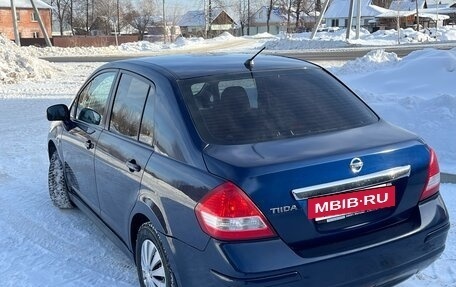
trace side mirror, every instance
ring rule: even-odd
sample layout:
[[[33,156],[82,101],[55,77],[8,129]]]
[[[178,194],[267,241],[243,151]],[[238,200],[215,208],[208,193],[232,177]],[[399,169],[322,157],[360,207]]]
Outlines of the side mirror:
[[[99,125],[101,121],[101,116],[99,113],[92,109],[88,108],[83,108],[80,112],[78,118],[80,120],[90,124]]]
[[[48,107],[47,112],[47,119],[50,121],[67,121],[71,118],[70,117],[69,111],[67,106],[63,104],[59,104]]]

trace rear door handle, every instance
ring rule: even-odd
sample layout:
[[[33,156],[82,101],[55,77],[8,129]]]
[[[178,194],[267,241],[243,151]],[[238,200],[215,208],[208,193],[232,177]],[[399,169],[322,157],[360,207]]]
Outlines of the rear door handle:
[[[89,150],[94,148],[94,145],[92,141],[91,140],[87,140],[85,143],[86,148]]]
[[[141,167],[137,164],[135,159],[131,159],[126,162],[126,165],[130,172],[139,172],[141,169]]]

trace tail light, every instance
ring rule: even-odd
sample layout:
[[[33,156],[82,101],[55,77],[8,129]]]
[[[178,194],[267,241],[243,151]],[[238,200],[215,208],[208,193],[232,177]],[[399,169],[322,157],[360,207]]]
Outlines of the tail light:
[[[196,207],[195,211],[200,225],[205,232],[212,237],[221,240],[247,240],[274,237],[275,233],[272,229],[262,213],[240,188],[229,182],[227,182],[214,189],[201,200]]]
[[[427,180],[425,187],[421,194],[420,201],[424,200],[430,197],[435,194],[439,191],[440,183],[440,171],[438,163],[437,157],[433,149],[430,149],[430,159]]]

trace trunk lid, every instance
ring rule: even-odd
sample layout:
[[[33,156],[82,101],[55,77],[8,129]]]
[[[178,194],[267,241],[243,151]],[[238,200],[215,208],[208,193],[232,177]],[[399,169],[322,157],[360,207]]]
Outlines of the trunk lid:
[[[354,230],[367,232],[402,220],[410,214],[417,205],[426,180],[429,157],[429,149],[414,135],[382,121],[378,123],[358,128],[304,137],[251,144],[237,145],[209,145],[204,149],[203,157],[210,172],[234,183],[244,190],[269,221],[279,237],[292,247],[309,246],[338,238],[351,237],[361,233]],[[308,203],[310,199],[347,190],[336,184],[340,190],[321,189],[319,194],[303,194],[311,196],[296,196],[293,191],[308,190],[330,183],[339,183],[367,176],[409,166],[409,172],[397,179],[389,180],[386,184],[394,187],[395,197],[394,207],[375,210],[337,220],[318,220],[308,218]],[[362,159],[363,167],[357,175],[352,172],[350,163],[355,158]],[[364,186],[356,186],[355,191]]]

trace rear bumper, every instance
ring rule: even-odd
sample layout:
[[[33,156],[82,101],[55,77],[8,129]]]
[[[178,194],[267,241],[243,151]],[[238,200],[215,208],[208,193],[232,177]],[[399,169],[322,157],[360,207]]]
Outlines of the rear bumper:
[[[364,246],[339,252],[335,252],[321,256],[304,258],[293,251],[280,239],[257,242],[226,244],[211,240],[204,251],[196,250],[181,242],[174,239],[169,239],[176,261],[174,267],[177,271],[177,280],[180,287],[191,286],[231,286],[285,286],[289,287],[312,286],[354,287],[359,286],[392,286],[423,269],[437,259],[444,249],[449,226],[448,214],[440,195],[419,205],[420,224],[410,232],[377,242],[372,242]]]

